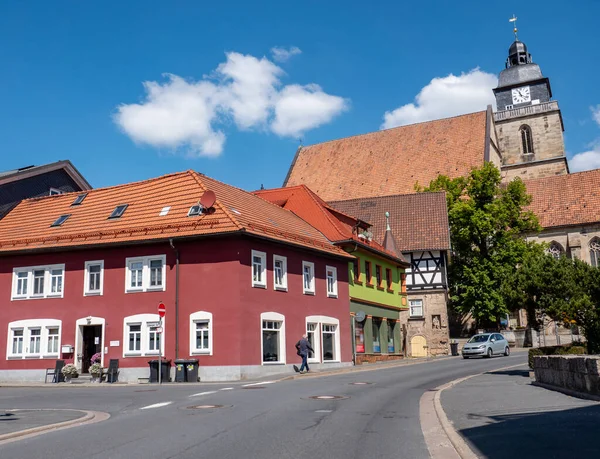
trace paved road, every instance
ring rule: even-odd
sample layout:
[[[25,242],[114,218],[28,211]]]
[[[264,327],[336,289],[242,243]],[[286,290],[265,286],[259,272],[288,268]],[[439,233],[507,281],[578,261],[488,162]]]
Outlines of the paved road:
[[[500,459],[525,457],[529,459],[576,458],[593,458],[600,457],[598,442],[600,434],[600,403],[576,398],[531,385],[528,365],[508,370],[489,373],[469,379],[443,392],[441,396],[442,405],[448,417],[479,457],[491,459]]]
[[[419,399],[424,392],[459,377],[524,362],[527,354],[522,353],[488,360],[465,360],[455,358],[375,371],[348,373],[323,377],[305,377],[293,380],[245,387],[240,384],[83,388],[0,388],[0,410],[12,408],[70,408],[111,412],[111,418],[101,423],[52,433],[0,446],[0,457],[22,457],[30,459],[57,457],[64,459],[95,458],[159,459],[172,458],[258,458],[262,459],[345,458],[403,458],[416,459],[429,457],[419,423]],[[315,400],[311,396],[341,396],[347,398]],[[217,408],[190,408],[190,406],[223,405]],[[356,381],[371,384],[355,385]]]

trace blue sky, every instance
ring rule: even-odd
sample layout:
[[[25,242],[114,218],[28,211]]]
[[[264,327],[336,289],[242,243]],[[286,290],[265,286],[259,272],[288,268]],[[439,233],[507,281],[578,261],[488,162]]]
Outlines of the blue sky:
[[[244,189],[281,186],[301,138],[305,145],[376,130],[382,127],[484,108],[491,95],[487,88],[502,68],[513,37],[508,17],[518,15],[519,36],[552,84],[553,94],[562,107],[568,156],[588,152],[579,158],[584,167],[600,167],[600,90],[597,83],[600,66],[597,25],[600,2],[584,1],[569,9],[563,1],[445,2],[342,1],[296,2],[201,1],[7,2],[0,3],[0,170],[70,159],[95,188],[158,176],[191,168]],[[273,47],[284,50],[273,56]]]

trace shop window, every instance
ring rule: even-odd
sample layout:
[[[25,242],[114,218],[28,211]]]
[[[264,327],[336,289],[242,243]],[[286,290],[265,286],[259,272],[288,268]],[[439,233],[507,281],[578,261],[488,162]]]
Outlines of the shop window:
[[[322,324],[323,352],[323,361],[331,361],[336,360],[335,338],[337,331],[337,325],[329,324]]]
[[[284,316],[278,313],[270,312],[270,313],[261,313],[262,335],[262,364],[285,363],[285,339]]]
[[[315,353],[309,353],[309,358],[312,363],[341,361],[340,348],[339,323],[339,319],[333,317],[316,315],[306,317],[306,322],[307,338]]]
[[[373,346],[373,352],[376,353],[381,353],[380,333],[381,321],[377,319],[373,318],[372,321]]]
[[[318,356],[319,352],[318,331],[317,329],[318,323],[307,323],[307,339],[311,347],[316,353]],[[315,355],[315,353],[309,350],[308,353],[308,359],[314,360],[318,360]]]
[[[394,336],[394,329],[396,325],[396,322],[390,319],[387,320],[388,332],[388,343],[387,350],[388,348],[388,353],[394,353],[395,351]]]
[[[355,320],[354,338],[355,342],[355,353],[365,353],[365,347],[364,326],[364,322],[359,322]]]

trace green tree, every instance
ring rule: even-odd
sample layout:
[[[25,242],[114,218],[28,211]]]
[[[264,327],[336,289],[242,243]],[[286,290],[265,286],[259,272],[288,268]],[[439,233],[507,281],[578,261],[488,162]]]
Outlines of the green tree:
[[[450,293],[450,307],[462,314],[471,313],[479,325],[484,327],[496,324],[508,311],[502,288],[503,281],[521,262],[530,245],[524,240],[523,234],[540,231],[536,215],[524,209],[531,201],[521,180],[517,179],[502,185],[500,171],[490,162],[480,168],[472,170],[468,177],[451,179],[441,175],[422,191],[446,191],[452,249],[452,259],[448,270]]]

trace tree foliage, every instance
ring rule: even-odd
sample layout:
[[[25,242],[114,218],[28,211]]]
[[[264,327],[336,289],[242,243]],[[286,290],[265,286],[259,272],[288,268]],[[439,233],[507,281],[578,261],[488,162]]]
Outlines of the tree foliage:
[[[531,200],[522,181],[516,179],[507,184],[501,184],[500,171],[491,163],[486,163],[483,167],[472,170],[468,177],[451,179],[441,175],[422,191],[446,191],[452,250],[452,259],[448,270],[451,307],[461,313],[471,313],[481,327],[497,323],[509,311],[503,289],[503,280],[521,263],[531,244],[525,241],[523,234],[540,231],[536,216],[525,208]]]

